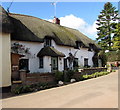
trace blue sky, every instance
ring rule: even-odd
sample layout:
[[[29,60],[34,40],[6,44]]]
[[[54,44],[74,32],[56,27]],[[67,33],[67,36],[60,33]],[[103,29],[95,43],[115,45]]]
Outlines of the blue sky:
[[[57,5],[57,17],[60,18],[61,22],[61,26],[62,25],[73,28],[77,29],[92,39],[95,39],[96,35],[95,36],[96,32],[95,27],[96,27],[95,22],[98,16],[99,15],[101,10],[102,10],[105,3],[106,2],[58,2]],[[54,8],[52,4],[51,6],[51,2],[13,2],[13,3],[10,9],[10,12],[34,16],[39,18],[44,19],[51,21],[52,18],[53,20],[54,12]],[[3,2],[2,5],[6,10],[10,3],[8,2]],[[116,2],[112,2],[113,6],[116,6],[114,7],[118,8],[118,3]]]

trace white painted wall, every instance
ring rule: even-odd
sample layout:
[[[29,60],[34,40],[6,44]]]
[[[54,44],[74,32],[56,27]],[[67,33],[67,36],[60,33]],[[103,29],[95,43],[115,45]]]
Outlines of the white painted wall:
[[[92,58],[94,54],[94,51],[91,52],[90,50],[89,52],[87,48],[80,48],[80,50],[76,49],[73,47],[64,46],[56,45],[56,44],[52,39],[52,43],[54,47],[55,48],[60,51],[66,55],[66,57],[68,57],[70,52],[74,55],[76,51],[77,51],[77,52],[75,57],[78,58],[78,62],[79,60],[78,64],[82,66],[84,65],[84,58],[88,58],[88,65],[93,66]]]
[[[39,72],[51,72],[51,57],[49,56],[45,56],[44,59],[44,64],[43,68],[39,68],[39,58],[37,56],[38,52],[44,47],[44,43],[30,42],[23,41],[19,41],[20,42],[18,43],[26,46],[24,47],[30,48],[31,55],[28,57],[25,58],[29,58],[29,67],[30,73]],[[66,55],[66,57],[68,57],[70,52],[74,55],[77,50],[76,57],[76,59],[77,57],[79,62],[77,63],[81,66],[85,65],[84,64],[84,58],[88,58],[88,64],[91,66],[93,66],[92,58],[94,54],[94,52],[87,51],[89,50],[85,48],[80,48],[80,50],[76,49],[75,49],[72,47],[65,46],[55,45],[57,44],[53,41],[55,40],[52,40],[52,46],[59,51],[60,51]],[[59,57],[58,60],[58,65],[60,66],[57,68],[61,71],[63,71],[64,67],[64,59],[63,57]],[[17,41],[12,41],[12,43],[17,42],[19,42]]]
[[[58,69],[59,71],[63,71],[64,69],[64,58],[62,57],[58,57]]]
[[[45,56],[44,59],[44,72],[51,72],[51,57],[49,56]]]
[[[0,44],[2,44],[0,48],[0,56],[1,54],[0,58],[0,62],[2,62],[2,65],[0,65],[0,72],[2,73],[0,73],[2,76],[2,81],[1,80],[0,82],[2,82],[2,86],[2,87],[6,87],[11,86],[11,51],[10,53],[11,47],[11,42],[10,38],[11,40],[10,35],[9,33],[3,33],[1,34],[0,35]]]
[[[30,55],[26,57],[22,57],[28,59],[29,59],[29,69],[31,73],[37,72],[41,72],[41,70],[39,68],[39,58],[37,56],[38,52],[42,49],[44,44],[43,43],[33,42],[19,41],[14,41],[13,39],[12,43],[19,42],[19,44],[24,45],[25,45],[26,48],[30,48]]]

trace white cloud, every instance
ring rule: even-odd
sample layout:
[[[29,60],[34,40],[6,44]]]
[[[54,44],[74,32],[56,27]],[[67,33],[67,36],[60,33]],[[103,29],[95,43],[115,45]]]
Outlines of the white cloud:
[[[66,26],[71,28],[78,29],[80,27],[82,27],[86,25],[85,21],[82,19],[75,16],[71,14],[72,15],[68,15],[64,17],[60,17],[60,19],[59,17],[61,25]]]
[[[64,26],[76,29],[78,30],[89,37],[93,39],[95,39],[97,36],[96,32],[97,34],[96,26],[97,28],[96,21],[91,25],[89,24],[83,19],[79,17],[75,16],[72,14],[69,15],[65,16],[66,17],[62,17],[58,18],[60,19],[60,23],[63,27]],[[48,21],[52,22],[52,21],[50,18]]]

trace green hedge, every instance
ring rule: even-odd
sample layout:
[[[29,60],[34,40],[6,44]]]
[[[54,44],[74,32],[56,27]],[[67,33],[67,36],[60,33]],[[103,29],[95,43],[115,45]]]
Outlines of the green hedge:
[[[27,93],[31,92],[38,91],[51,88],[53,87],[57,87],[56,83],[54,82],[49,83],[45,82],[47,83],[40,83],[28,85],[22,85],[17,87],[12,90],[12,93],[17,94]]]
[[[80,79],[80,81],[89,79],[94,78],[105,75],[109,74],[109,72],[105,71],[101,71],[103,72],[98,72],[88,75],[81,75],[79,81]]]

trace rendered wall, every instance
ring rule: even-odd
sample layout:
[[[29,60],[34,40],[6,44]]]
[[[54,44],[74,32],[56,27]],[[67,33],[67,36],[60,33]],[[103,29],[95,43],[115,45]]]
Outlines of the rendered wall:
[[[0,33],[0,87],[2,87],[2,33]]]
[[[1,67],[2,67],[1,69],[0,67],[0,71],[2,69],[2,87],[7,87],[11,85],[11,45],[10,34],[4,33],[3,32],[1,37],[0,35],[0,42],[2,39],[2,48],[0,48],[0,54],[2,55],[2,59],[0,59],[0,62],[2,62],[2,66],[0,66]]]
[[[92,58],[94,54],[94,51],[88,51],[88,49],[86,48],[80,48],[80,50],[73,48],[74,47],[62,46],[56,45],[56,44],[52,39],[52,43],[54,47],[55,48],[60,51],[66,55],[66,57],[68,57],[70,52],[74,55],[76,53],[75,57],[78,58],[78,62],[79,66],[83,66],[84,64],[84,58],[88,58],[88,65],[93,66]]]
[[[29,56],[27,57],[29,58],[25,57],[25,58],[29,59],[29,67],[30,73],[41,72],[41,73],[46,72],[51,72],[51,57],[49,56],[45,56],[43,60],[44,60],[44,63],[43,68],[39,68],[39,58],[37,56],[38,52],[44,47],[44,43],[31,42],[19,41],[12,41],[12,43],[16,42],[20,42],[18,43],[26,46],[24,47],[30,48],[30,51],[31,55]],[[78,62],[79,60],[78,64],[81,66],[85,65],[84,64],[84,58],[88,58],[88,65],[93,66],[92,58],[94,54],[94,51],[90,52],[91,51],[87,51],[89,50],[85,48],[80,48],[80,50],[76,49],[72,47],[65,46],[61,46],[57,45],[52,39],[52,46],[59,51],[60,51],[65,54],[66,57],[65,58],[68,57],[70,52],[74,55],[76,51],[76,56],[74,57],[78,58]],[[64,59],[63,57],[58,57],[58,69],[61,71],[63,71],[64,67]]]

